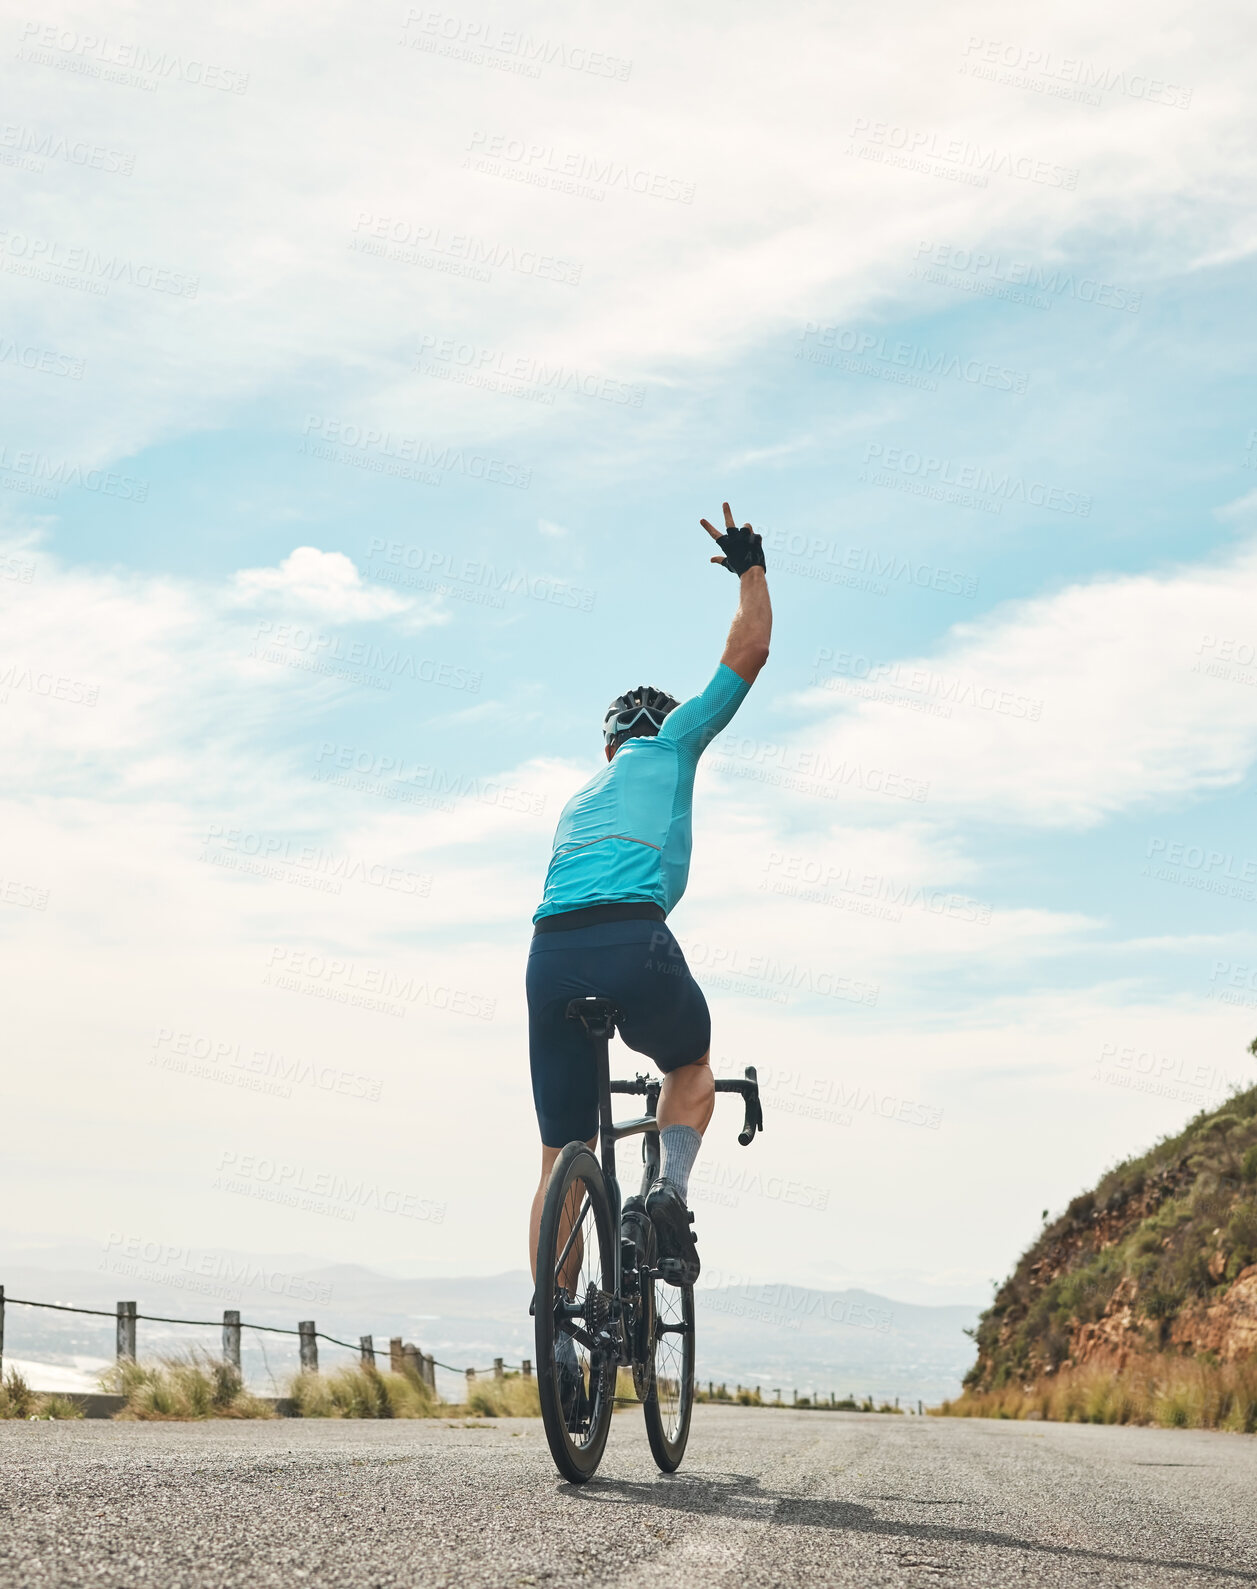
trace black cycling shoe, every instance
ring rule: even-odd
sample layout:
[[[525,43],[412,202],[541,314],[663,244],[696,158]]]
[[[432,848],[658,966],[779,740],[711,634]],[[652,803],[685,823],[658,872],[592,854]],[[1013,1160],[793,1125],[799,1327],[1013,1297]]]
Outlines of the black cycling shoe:
[[[680,1284],[693,1284],[700,1272],[700,1262],[694,1233],[691,1228],[693,1217],[676,1187],[667,1179],[657,1178],[651,1186],[646,1196],[646,1209],[657,1233],[660,1258],[659,1267],[667,1279]]]

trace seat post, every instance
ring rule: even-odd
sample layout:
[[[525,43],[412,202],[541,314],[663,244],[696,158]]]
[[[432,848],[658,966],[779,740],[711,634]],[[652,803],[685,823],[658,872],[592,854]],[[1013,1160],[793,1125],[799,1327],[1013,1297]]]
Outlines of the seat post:
[[[611,1103],[609,1065],[609,1033],[594,1040],[596,1065],[598,1069],[598,1088],[602,1167],[609,1186],[616,1182],[614,1126]]]
[[[610,999],[594,996],[570,1000],[566,1008],[566,1018],[580,1021],[592,1043],[597,1074],[600,1143],[602,1168],[610,1184],[615,1182],[615,1150],[614,1127],[611,1105],[609,1065],[609,1041],[614,1034],[620,1012]]]

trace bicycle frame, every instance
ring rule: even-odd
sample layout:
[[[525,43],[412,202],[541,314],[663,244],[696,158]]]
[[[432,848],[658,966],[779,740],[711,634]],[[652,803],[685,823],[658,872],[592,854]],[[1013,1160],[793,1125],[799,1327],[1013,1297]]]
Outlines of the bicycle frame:
[[[598,1087],[600,1158],[612,1210],[614,1232],[621,1230],[622,1198],[616,1170],[615,1145],[619,1141],[635,1135],[645,1135],[642,1192],[643,1198],[659,1171],[657,1107],[662,1083],[660,1078],[640,1074],[631,1081],[613,1081],[610,1076],[609,1043],[619,1018],[619,1011],[611,1001],[597,996],[570,1000],[566,1012],[567,1018],[580,1020],[593,1045]],[[747,1066],[744,1080],[717,1078],[715,1092],[741,1093],[745,1106],[744,1126],[737,1140],[746,1147],[763,1125],[755,1067]],[[612,1093],[646,1097],[646,1114],[618,1123],[613,1120],[611,1098]],[[615,1294],[618,1299],[622,1292],[623,1243],[617,1239],[613,1244],[615,1251]]]

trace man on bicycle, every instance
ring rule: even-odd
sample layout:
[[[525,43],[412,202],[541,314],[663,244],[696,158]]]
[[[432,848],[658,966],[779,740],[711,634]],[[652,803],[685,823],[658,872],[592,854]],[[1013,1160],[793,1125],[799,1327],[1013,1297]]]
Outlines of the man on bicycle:
[[[698,758],[713,738],[727,726],[768,658],[772,619],[761,539],[748,524],[738,528],[726,502],[723,535],[704,519],[699,522],[722,550],[713,559],[739,578],[739,602],[719,666],[703,692],[681,704],[661,690],[641,685],[612,701],[603,723],[607,765],[570,799],[559,818],[542,901],[537,911],[526,976],[532,1085],[542,1142],[542,1168],[530,1221],[530,1260],[535,1263],[541,1208],[554,1161],[567,1143],[580,1139],[593,1147],[597,1129],[596,1077],[589,1042],[581,1025],[565,1018],[570,999],[592,995],[610,998],[620,1010],[619,1033],[629,1047],[648,1056],[665,1073],[658,1104],[662,1164],[645,1202],[663,1256],[678,1259],[691,1283],[700,1270],[687,1202],[688,1178],[714,1105],[709,1008],[664,920],[686,889],[692,844],[691,807]]]

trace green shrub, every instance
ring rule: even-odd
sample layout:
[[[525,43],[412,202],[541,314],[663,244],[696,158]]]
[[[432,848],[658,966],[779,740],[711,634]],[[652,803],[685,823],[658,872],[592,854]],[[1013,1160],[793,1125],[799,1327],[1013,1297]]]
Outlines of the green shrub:
[[[1159,1232],[1146,1223],[1137,1229],[1127,1245],[1132,1258],[1155,1258],[1162,1249],[1162,1239]]]
[[[1257,1203],[1246,1201],[1236,1209],[1226,1227],[1224,1244],[1229,1254],[1227,1269],[1227,1278],[1232,1279],[1244,1268],[1257,1261]]]

